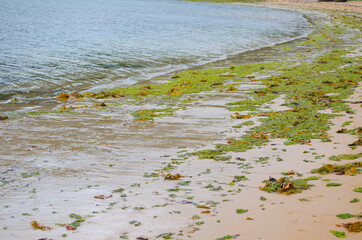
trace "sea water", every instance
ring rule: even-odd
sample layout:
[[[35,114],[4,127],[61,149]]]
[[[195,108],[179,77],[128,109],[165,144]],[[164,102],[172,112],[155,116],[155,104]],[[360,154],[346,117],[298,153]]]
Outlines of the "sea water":
[[[193,2],[173,0],[32,0],[0,0],[0,101],[16,97],[42,97],[65,91],[78,91],[108,87],[117,87],[127,85],[175,70],[183,69],[224,58],[230,55],[291,40],[305,35],[311,31],[308,21],[301,13],[258,7],[237,5]]]

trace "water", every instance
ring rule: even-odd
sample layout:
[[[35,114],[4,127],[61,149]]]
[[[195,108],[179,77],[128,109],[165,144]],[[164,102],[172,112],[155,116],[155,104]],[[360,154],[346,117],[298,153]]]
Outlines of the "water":
[[[172,0],[56,0],[0,0],[0,99],[8,99],[12,97],[42,97],[64,91],[82,90],[127,85],[174,70],[182,69],[224,58],[228,55],[293,39],[304,35],[310,31],[309,23],[300,13],[264,8],[223,4],[200,3]]]

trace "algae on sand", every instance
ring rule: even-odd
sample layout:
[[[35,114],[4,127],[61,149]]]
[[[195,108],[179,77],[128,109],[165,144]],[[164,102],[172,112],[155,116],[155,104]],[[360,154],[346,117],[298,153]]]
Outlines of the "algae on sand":
[[[353,163],[349,163],[342,165],[337,165],[327,164],[319,168],[315,169],[314,169],[310,172],[315,173],[319,173],[323,175],[332,173],[336,173],[338,175],[352,175],[352,176],[357,174],[360,173],[360,170],[362,162],[355,162]]]
[[[250,99],[240,101],[228,104],[231,110],[253,110],[283,94],[286,100],[286,104],[290,109],[285,111],[265,112],[254,113],[253,115],[257,117],[263,117],[259,120],[262,124],[253,128],[246,134],[238,138],[228,139],[227,144],[220,144],[216,146],[216,149],[227,152],[228,151],[240,152],[245,151],[254,147],[263,145],[271,139],[278,138],[286,139],[285,144],[308,144],[311,139],[319,139],[326,142],[331,141],[327,132],[330,128],[331,123],[329,120],[336,116],[333,114],[323,114],[319,112],[321,110],[330,109],[334,112],[349,111],[350,107],[342,100],[353,93],[354,89],[360,80],[360,72],[361,70],[357,64],[352,64],[353,59],[344,56],[347,52],[343,50],[333,50],[316,59],[311,63],[306,63],[293,67],[287,67],[283,69],[284,72],[279,76],[273,76],[262,80],[265,88],[255,90],[250,95]]]
[[[273,178],[269,178],[269,180],[262,181],[266,184],[262,187],[259,187],[260,190],[270,193],[274,193],[275,192],[288,195],[301,192],[304,190],[310,189],[310,188],[315,185],[309,184],[308,185],[308,181],[313,180],[317,180],[320,178],[316,177],[311,177],[303,179],[294,179],[291,177],[283,177],[277,180]]]

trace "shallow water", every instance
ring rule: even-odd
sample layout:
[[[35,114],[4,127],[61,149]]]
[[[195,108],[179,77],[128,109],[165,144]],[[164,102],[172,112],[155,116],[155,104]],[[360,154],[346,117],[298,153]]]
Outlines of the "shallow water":
[[[176,181],[165,181],[161,178],[145,178],[144,173],[151,173],[166,166],[173,159],[177,159],[180,152],[204,143],[219,140],[221,131],[233,124],[228,111],[224,106],[225,102],[241,98],[245,95],[245,91],[237,91],[233,97],[226,94],[186,110],[180,110],[176,116],[159,119],[156,123],[133,121],[129,113],[146,106],[114,106],[106,110],[84,109],[76,114],[48,114],[19,119],[13,122],[5,122],[0,129],[0,171],[2,175],[0,199],[0,208],[2,212],[0,219],[0,239],[59,239],[63,234],[67,234],[67,239],[119,239],[119,235],[128,235],[130,240],[140,236],[153,236],[168,231],[176,231],[192,222],[191,217],[196,207],[192,204],[185,205],[167,195],[172,194],[166,190],[175,187]],[[57,223],[63,224],[73,220],[68,217],[72,213],[82,215],[87,219],[77,231],[68,231]],[[187,176],[196,175],[213,166],[218,169],[221,164],[211,160],[207,166],[201,165],[181,174]],[[31,228],[30,222],[35,220],[55,229],[51,231],[36,231]],[[198,195],[197,201],[209,200],[208,188]],[[112,193],[117,188],[124,188],[127,197],[121,197],[121,193]],[[112,197],[102,200],[93,197],[101,194]],[[142,222],[141,226],[137,227],[130,224],[133,220]],[[187,208],[176,214],[172,213],[180,210],[181,206]],[[250,88],[259,86],[249,84]],[[191,196],[189,191],[184,197]]]
[[[0,99],[6,100],[12,97],[23,97],[40,98],[63,91],[83,90],[95,88],[112,87],[126,85],[171,71],[181,69],[224,58],[228,55],[297,38],[310,32],[308,21],[300,13],[256,7],[168,0],[102,0],[57,1],[47,0],[36,0],[32,1],[18,0],[10,1],[0,0],[0,74]]]

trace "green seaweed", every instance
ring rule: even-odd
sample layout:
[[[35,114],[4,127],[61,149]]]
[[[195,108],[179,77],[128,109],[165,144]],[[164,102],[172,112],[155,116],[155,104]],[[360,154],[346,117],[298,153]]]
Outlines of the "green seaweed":
[[[68,216],[73,219],[75,220],[71,223],[69,225],[76,229],[77,228],[79,227],[81,223],[85,221],[82,216],[81,216],[73,213]]]
[[[122,188],[119,188],[114,190],[113,189],[112,193],[124,193],[122,192],[126,189]]]
[[[345,238],[346,236],[345,232],[341,232],[332,230],[330,230],[330,234],[331,233],[335,236],[339,238]]]
[[[356,216],[349,213],[343,213],[345,214],[340,214],[336,215],[338,218],[343,219],[347,219],[355,217]]]
[[[314,169],[310,172],[315,173],[319,173],[323,175],[332,173],[336,173],[338,175],[355,175],[359,173],[359,169],[361,166],[362,162],[356,162],[352,163],[348,163],[343,165],[337,165],[327,164],[319,168],[315,169]]]
[[[184,186],[188,186],[191,182],[192,181],[181,181],[179,184],[179,185]]]
[[[333,156],[329,157],[329,160],[335,161],[339,161],[343,159],[344,160],[354,160],[359,158],[362,157],[362,153],[358,153],[354,154],[342,154],[335,156],[337,155],[331,155]]]
[[[39,174],[39,172],[23,172],[25,173],[21,173],[21,177],[24,178],[28,178],[36,176],[40,175]]]
[[[136,111],[131,114],[136,120],[141,121],[150,121],[154,120],[155,117],[159,117],[172,116],[174,112],[177,110],[170,107],[163,109],[145,109]]]
[[[193,220],[197,220],[202,218],[201,217],[197,215],[193,215],[192,218]]]
[[[246,134],[239,138],[228,139],[227,144],[220,144],[216,146],[216,149],[227,152],[229,151],[242,152],[257,146],[262,146],[270,140],[268,139],[281,138],[287,139],[285,144],[305,144],[309,143],[311,139],[319,139],[323,141],[330,141],[327,131],[329,130],[330,123],[329,119],[336,116],[332,114],[322,114],[317,111],[327,109],[331,109],[335,112],[345,111],[350,110],[349,106],[344,103],[343,99],[353,93],[353,88],[358,85],[360,69],[354,65],[345,65],[349,62],[353,62],[351,58],[343,57],[346,52],[341,50],[334,50],[318,58],[311,63],[307,63],[291,68],[285,68],[283,74],[279,76],[273,76],[262,80],[266,88],[254,90],[250,95],[250,99],[248,99],[228,104],[230,110],[236,111],[245,110],[254,110],[263,104],[284,93],[286,100],[286,104],[291,110],[272,112],[256,113],[255,115],[264,118],[260,119],[261,125],[253,128]],[[336,66],[344,66],[340,68],[336,70]],[[323,71],[323,75],[319,73]]]
[[[233,128],[240,128],[244,126],[250,126],[256,124],[254,122],[250,120],[251,121],[247,121],[237,125],[233,126]]]
[[[247,176],[242,175],[240,176],[234,176],[233,182],[237,182],[250,180],[246,177]]]
[[[306,198],[301,198],[297,200],[301,201],[306,202],[312,201]]]
[[[348,121],[344,122],[341,126],[342,127],[344,127],[349,125],[354,121]]]
[[[141,222],[134,220],[133,220],[129,222],[129,224],[137,227],[141,225]]]
[[[160,176],[156,173],[146,173],[148,172],[144,173],[143,177],[148,178],[154,178]]]
[[[347,133],[353,135],[357,135],[361,136],[362,134],[362,127],[357,127],[359,128],[356,128],[348,130],[345,128],[339,130],[335,133],[345,134]]]
[[[236,209],[236,213],[238,214],[242,214],[248,212],[248,209]]]
[[[216,239],[216,240],[220,240],[233,239],[233,236],[229,235],[228,235],[221,237]]]
[[[267,199],[265,197],[261,196],[259,199],[262,201],[266,201]]]
[[[340,183],[327,183],[326,185],[327,187],[331,187],[342,186],[342,184]]]
[[[198,156],[199,159],[213,159],[217,161],[227,161],[231,159],[231,156],[222,156],[226,154],[227,153],[221,150],[216,150],[208,149],[206,150],[202,150],[195,152],[187,154],[187,156]]]
[[[316,177],[310,177],[303,179],[294,179],[291,177],[283,177],[278,180],[271,178],[268,180],[262,181],[266,184],[262,187],[259,187],[260,190],[270,193],[274,193],[275,192],[288,195],[302,192],[304,190],[310,189],[310,188],[315,185],[309,184],[308,185],[308,181],[313,180],[317,180],[320,178]]]
[[[349,202],[351,203],[355,203],[360,201],[360,199],[356,198],[353,199]]]
[[[178,73],[171,77],[170,81],[160,84],[149,84],[135,85],[121,88],[105,90],[96,94],[96,98],[109,98],[114,97],[133,98],[137,101],[144,99],[150,98],[162,100],[175,100],[183,98],[187,95],[206,91],[221,90],[233,90],[233,84],[224,84],[228,81],[233,80],[237,81],[251,74],[257,70],[261,70],[265,72],[268,70],[276,69],[281,63],[261,63],[259,64],[251,64],[226,68],[207,69],[195,70],[186,70]],[[94,97],[94,94],[90,94],[90,97]]]
[[[208,191],[219,191],[224,189],[220,186],[216,187],[211,184],[209,184],[206,186],[204,187],[210,190]]]

